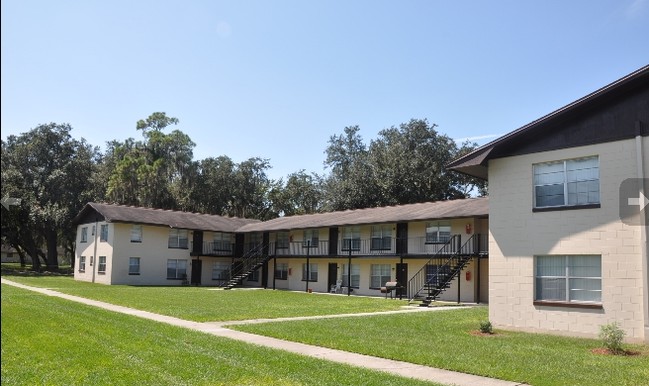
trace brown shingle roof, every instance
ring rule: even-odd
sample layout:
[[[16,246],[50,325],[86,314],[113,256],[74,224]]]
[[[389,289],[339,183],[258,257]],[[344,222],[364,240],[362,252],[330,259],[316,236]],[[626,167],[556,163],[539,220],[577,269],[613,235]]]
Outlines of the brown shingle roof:
[[[245,225],[238,230],[238,232],[253,232],[287,230],[337,226],[388,223],[407,221],[443,219],[482,216],[488,216],[488,197],[478,198],[453,200],[364,209],[351,210],[317,214],[282,217],[268,221]]]
[[[143,224],[169,226],[169,227],[193,230],[233,232],[245,225],[261,222],[258,220],[254,220],[232,217],[166,210],[127,206],[97,203],[90,203],[86,205],[73,221],[74,223],[78,223],[89,214],[93,210],[100,214],[109,222],[119,222]]]

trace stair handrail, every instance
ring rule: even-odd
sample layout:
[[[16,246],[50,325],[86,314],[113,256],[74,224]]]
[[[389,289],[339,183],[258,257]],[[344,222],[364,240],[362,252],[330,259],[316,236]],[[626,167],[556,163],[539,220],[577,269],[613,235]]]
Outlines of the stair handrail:
[[[243,264],[235,271],[233,266],[231,266],[230,271],[230,279],[224,282],[219,286],[224,287],[230,284],[234,279],[234,278],[243,273],[253,270],[255,266],[269,259],[268,253],[264,254],[263,252],[268,249],[269,243],[265,244],[261,243],[255,246],[247,251],[241,258]]]
[[[425,282],[421,285],[416,285],[416,280],[419,279],[422,274],[426,275],[425,269],[432,261],[453,252],[452,249],[457,246],[459,242],[456,240],[460,240],[461,235],[452,235],[442,246],[441,248],[437,250],[433,256],[424,264],[420,270],[416,272],[408,282],[407,286],[408,296],[409,301],[418,296],[421,291],[425,286]],[[417,287],[416,291],[411,287]]]

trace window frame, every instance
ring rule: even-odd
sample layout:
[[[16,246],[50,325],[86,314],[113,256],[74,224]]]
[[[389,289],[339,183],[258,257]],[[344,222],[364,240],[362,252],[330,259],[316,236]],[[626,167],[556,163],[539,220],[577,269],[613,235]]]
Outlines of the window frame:
[[[392,281],[392,270],[391,264],[370,264],[370,289],[379,289],[384,286],[387,281]],[[375,273],[375,267],[381,271],[377,276]],[[387,275],[382,271],[387,268]],[[376,287],[376,280],[380,281]],[[383,279],[387,278],[387,280]]]
[[[279,280],[288,280],[288,273],[289,267],[288,263],[276,263],[274,269],[274,279]]]
[[[218,281],[226,281],[230,280],[231,272],[231,264],[227,262],[219,261],[215,261],[212,266],[212,270],[211,279]]]
[[[141,258],[139,257],[129,257],[129,275],[140,275],[141,273]],[[137,271],[133,271],[132,268],[133,267],[137,266]],[[134,261],[137,261],[137,265],[131,263]]]
[[[141,224],[132,224],[130,234],[130,242],[133,243],[142,243],[143,235],[143,228]],[[133,232],[137,229],[139,229],[139,231]],[[134,235],[136,236],[134,239]]]
[[[303,232],[303,245],[301,245],[305,248],[317,248],[319,244],[319,229],[305,229]]]
[[[86,256],[79,256],[79,261],[78,272],[85,272],[86,266]]]
[[[98,256],[97,273],[100,274],[106,274],[107,263],[107,259],[106,256]]]
[[[187,229],[171,228],[169,232],[168,243],[168,248],[173,249],[188,249],[188,233],[189,233]],[[184,244],[183,242],[184,239]]]
[[[81,228],[80,241],[80,243],[87,243],[88,241],[88,228],[87,226]]]
[[[276,233],[276,241],[275,248],[278,249],[288,249],[289,247],[289,238],[290,240],[289,232],[281,232],[281,231]]]
[[[167,259],[167,265],[166,274],[168,280],[183,280],[187,279],[187,269],[188,265],[187,263],[187,259],[181,259],[178,258],[174,259]],[[177,264],[181,261],[184,265],[184,272],[180,273],[181,271]],[[175,276],[169,276],[170,269],[174,268]],[[170,268],[170,263],[175,262],[175,267]]]
[[[538,212],[562,210],[600,208],[601,206],[601,186],[600,163],[599,154],[589,156],[535,163],[532,166],[532,208],[533,212]],[[582,182],[592,182],[597,181],[597,202],[576,203],[572,204],[570,202],[570,195],[575,193],[570,193],[570,184]],[[594,158],[596,166],[590,169],[596,169],[597,177],[596,179],[569,180],[569,171],[574,170],[585,170],[583,169],[569,169],[569,163],[579,161],[589,160]],[[539,206],[537,202],[539,198],[537,192],[537,188],[554,185],[562,185],[563,204],[555,205],[549,205]],[[540,167],[562,164],[562,169],[563,179],[561,183],[538,183],[537,177],[549,173],[536,173]]]
[[[371,230],[370,251],[388,251],[392,249],[392,232],[393,228],[391,224],[383,224],[381,225],[375,225],[371,226]]]
[[[360,264],[355,264],[351,263],[351,288],[356,288],[356,289],[360,288]],[[347,282],[349,276],[347,270],[348,264],[343,264],[342,271],[342,287],[348,287]]]
[[[445,244],[452,238],[452,234],[451,221],[445,220],[441,220],[439,221],[426,222],[425,227],[425,244]],[[448,237],[445,236],[446,232],[446,228],[448,228]]]
[[[603,308],[602,298],[603,294],[602,255],[595,255],[585,254],[583,255],[538,255],[534,256],[534,283],[533,304],[540,306],[557,306],[583,308]],[[571,274],[571,259],[582,258],[582,257],[593,258],[597,259],[599,272],[599,276],[587,276]],[[564,299],[540,299],[539,295],[542,288],[538,287],[543,283],[543,280],[549,280],[564,281],[563,285]],[[539,275],[539,260],[545,258],[563,258],[562,274],[558,275]],[[598,300],[576,300],[572,299],[573,291],[587,291],[600,293]],[[599,285],[599,289],[585,289],[573,288],[572,280],[581,280],[596,281]]]
[[[101,224],[100,227],[100,242],[107,242],[108,240],[108,224]]]
[[[218,252],[232,252],[232,237],[230,233],[222,232],[213,232],[213,243],[212,247],[213,251]]]
[[[309,273],[308,271],[309,277],[309,282],[317,282],[318,280],[318,264],[316,263],[309,263]],[[306,268],[307,264],[303,262],[302,267],[302,281],[307,281],[306,276],[307,276],[307,272]]]
[[[342,242],[341,245],[341,251],[350,252],[348,251],[356,252],[360,251],[361,247],[360,228],[359,226],[350,226],[342,228],[341,237]]]

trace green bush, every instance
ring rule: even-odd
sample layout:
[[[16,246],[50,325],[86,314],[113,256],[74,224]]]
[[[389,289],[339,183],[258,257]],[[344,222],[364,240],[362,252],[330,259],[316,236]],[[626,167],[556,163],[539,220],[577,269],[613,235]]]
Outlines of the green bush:
[[[490,321],[486,320],[488,321],[481,321],[480,324],[480,332],[485,333],[492,334],[493,332],[493,327]]]
[[[602,340],[605,347],[612,353],[619,354],[624,352],[622,345],[623,340],[626,333],[621,329],[617,322],[606,324],[601,326],[599,336]]]

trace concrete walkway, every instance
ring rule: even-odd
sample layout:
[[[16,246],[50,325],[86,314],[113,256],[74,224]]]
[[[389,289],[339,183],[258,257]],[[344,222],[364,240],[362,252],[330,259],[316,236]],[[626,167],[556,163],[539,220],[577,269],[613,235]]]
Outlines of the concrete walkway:
[[[2,278],[1,283],[89,305],[109,310],[190,329],[217,336],[224,337],[258,345],[282,350],[312,357],[374,370],[387,372],[405,377],[451,385],[482,386],[508,386],[523,385],[518,383],[445,370],[399,361],[387,359],[299,343],[232,330],[224,327],[227,325],[289,320],[323,318],[327,317],[311,317],[272,319],[216,323],[212,322],[204,323],[189,321],[177,318],[134,309],[62,293],[53,290],[28,286]],[[439,308],[421,308],[405,309],[401,311],[391,311],[386,313],[421,312],[429,312],[439,310]],[[342,315],[328,316],[333,317],[358,316],[363,314]]]

